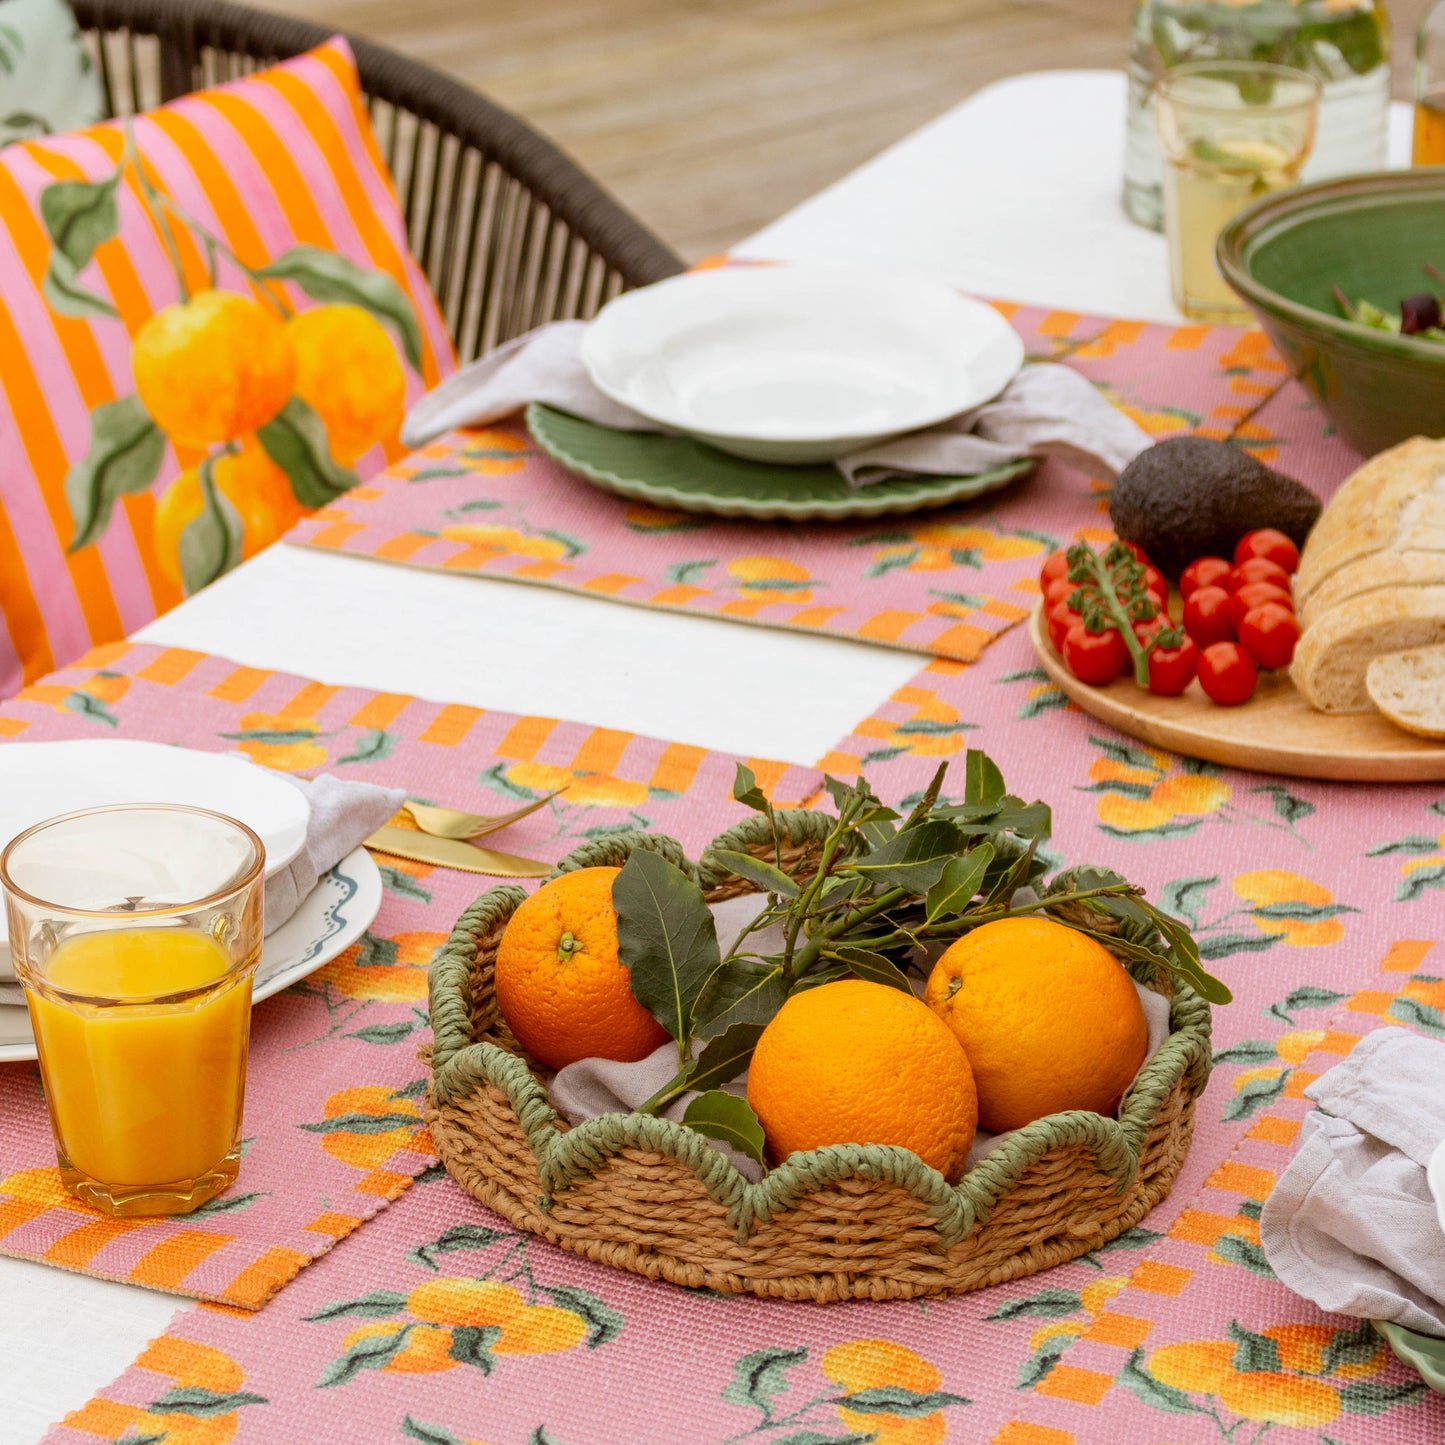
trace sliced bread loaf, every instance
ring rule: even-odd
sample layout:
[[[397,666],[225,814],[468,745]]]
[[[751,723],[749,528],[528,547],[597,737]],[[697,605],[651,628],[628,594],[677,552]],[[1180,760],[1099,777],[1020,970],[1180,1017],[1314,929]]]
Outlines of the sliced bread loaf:
[[[1332,713],[1371,711],[1374,705],[1365,686],[1368,663],[1381,654],[1445,642],[1445,586],[1424,586],[1374,592],[1350,598],[1325,612],[1303,633],[1290,668],[1291,680],[1315,709]]]
[[[1445,548],[1438,550],[1380,551],[1345,565],[1324,579],[1299,608],[1301,626],[1308,627],[1330,609],[1351,598],[1382,590],[1415,586],[1445,585]]]
[[[1428,738],[1445,738],[1445,647],[1437,646],[1384,654],[1374,658],[1366,669],[1366,685],[1369,697],[1384,715],[1401,728]]]

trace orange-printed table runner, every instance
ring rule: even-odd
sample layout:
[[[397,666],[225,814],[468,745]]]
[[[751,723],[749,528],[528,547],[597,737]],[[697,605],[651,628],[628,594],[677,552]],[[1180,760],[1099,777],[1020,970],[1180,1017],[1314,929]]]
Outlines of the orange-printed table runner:
[[[856,523],[802,524],[727,521],[658,510],[605,493],[571,474],[538,450],[520,424],[453,434],[413,454],[303,522],[288,537],[292,542],[420,567],[529,582],[651,607],[704,613],[759,625],[831,633],[968,662],[1026,614],[1042,553],[1077,531],[1080,517],[1095,509],[1102,484],[1054,460],[1007,488],[966,506]],[[1155,437],[1194,431],[1255,446],[1251,417],[1281,391],[1298,392],[1259,331],[1140,323],[1001,305],[1035,358],[1061,361],[1080,370]]]
[[[489,884],[485,878],[383,857],[384,905],[364,937],[315,974],[255,1009],[244,1130],[248,1147],[237,1185],[195,1214],[171,1220],[110,1220],[80,1205],[61,1190],[35,1064],[0,1064],[0,1252],[254,1309],[312,1260],[395,1198],[433,1161],[419,1115],[424,1072],[416,1047],[427,1038],[426,967],[459,913]],[[240,750],[265,766],[301,774],[321,772],[405,788],[413,796],[487,813],[566,785],[567,794],[507,832],[506,847],[529,856],[557,859],[598,829],[641,826],[671,832],[693,851],[744,814],[730,795],[736,758],[607,729],[336,687],[245,667],[199,653],[125,644],[100,650],[0,705],[0,736],[13,740],[130,736],[214,751]],[[817,789],[817,773],[766,760],[749,762],[780,796],[800,801]]]

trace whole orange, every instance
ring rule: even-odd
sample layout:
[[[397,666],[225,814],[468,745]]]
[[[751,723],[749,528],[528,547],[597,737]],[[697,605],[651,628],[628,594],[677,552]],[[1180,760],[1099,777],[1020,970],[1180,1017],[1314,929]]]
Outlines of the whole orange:
[[[950,1180],[962,1170],[975,1133],[977,1111],[974,1084],[967,1056],[947,1027],[915,996],[881,984],[844,979],[792,994],[764,1030],[748,1071],[747,1098],[762,1125],[772,1158],[833,1144],[882,1144],[909,1148]]]
[[[325,425],[330,449],[336,461],[348,466],[377,442],[392,439],[398,433],[405,409],[406,378],[396,345],[383,326],[368,312],[350,303],[322,305],[297,314],[285,327],[297,358],[295,392],[318,413]]]
[[[139,398],[154,421],[174,442],[205,448],[258,429],[278,413],[290,397],[296,375],[296,356],[286,328],[275,312],[254,299],[232,292],[212,289],[199,292],[186,302],[169,305],[147,319],[137,331],[132,347],[132,366]]]
[[[618,961],[617,916],[612,901],[612,884],[621,869],[596,866],[567,873],[543,885],[517,908],[502,934],[494,966],[494,988],[503,1017],[523,1048],[554,1070],[589,1056],[629,1062],[645,1057],[668,1038],[667,1032],[633,996],[628,969]]]
[[[1098,941],[1050,919],[1019,917],[986,923],[954,942],[936,962],[925,991],[925,1001],[949,1026],[966,1051],[977,1083],[980,1125],[995,1132],[1017,1128],[1048,1114],[1077,1108],[1111,1115],[1144,1059],[1147,1047],[1147,1024],[1136,988],[1122,965]]]

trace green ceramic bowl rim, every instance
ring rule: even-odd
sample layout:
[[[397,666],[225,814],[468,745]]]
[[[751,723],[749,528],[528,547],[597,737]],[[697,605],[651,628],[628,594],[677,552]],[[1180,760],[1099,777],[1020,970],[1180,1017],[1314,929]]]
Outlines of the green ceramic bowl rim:
[[[1270,194],[1239,213],[1221,232],[1216,245],[1216,261],[1227,282],[1250,306],[1303,326],[1326,332],[1340,340],[1405,359],[1445,362],[1445,343],[1397,335],[1326,313],[1292,300],[1259,282],[1245,266],[1245,247],[1272,228],[1314,214],[1320,203],[1353,198],[1390,197],[1417,192],[1438,197],[1445,204],[1445,165],[1400,171],[1364,173],[1327,180]]]

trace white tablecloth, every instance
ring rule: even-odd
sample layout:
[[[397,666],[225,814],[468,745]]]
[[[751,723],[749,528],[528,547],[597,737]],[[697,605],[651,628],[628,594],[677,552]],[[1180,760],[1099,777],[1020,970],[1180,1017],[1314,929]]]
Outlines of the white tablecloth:
[[[353,685],[595,723],[736,752],[812,762],[922,665],[916,656],[858,643],[636,609],[536,587],[411,571],[344,556],[275,547],[137,634],[143,640],[213,652],[245,663]],[[977,293],[1083,311],[1174,321],[1162,238],[1127,224],[1120,207],[1124,77],[1110,72],[1051,72],[1017,77],[985,89],[747,241],[738,252],[763,258],[851,260],[938,277]],[[0,1445],[24,1445],[122,1371],[178,1307],[174,1297],[0,1257]],[[755,702],[782,687],[805,690],[813,702],[786,720]],[[1407,149],[1405,107],[1395,107],[1391,152],[1399,160]],[[346,1247],[366,1248],[364,1230]]]

